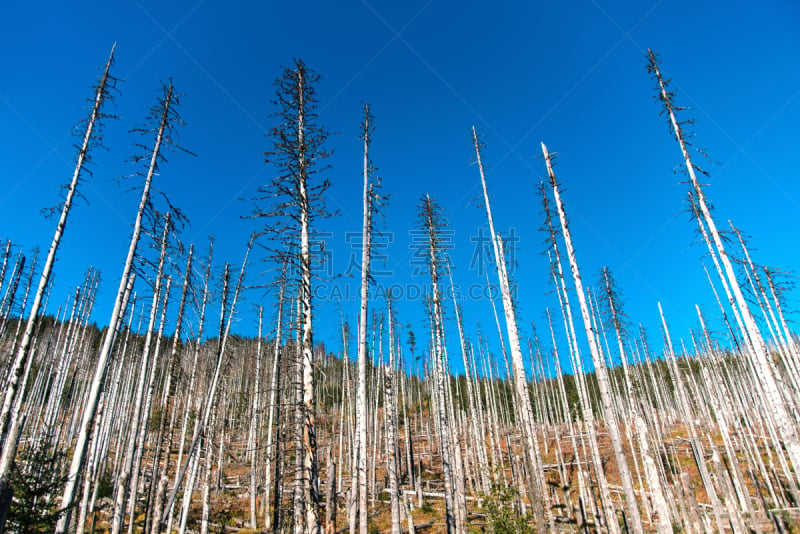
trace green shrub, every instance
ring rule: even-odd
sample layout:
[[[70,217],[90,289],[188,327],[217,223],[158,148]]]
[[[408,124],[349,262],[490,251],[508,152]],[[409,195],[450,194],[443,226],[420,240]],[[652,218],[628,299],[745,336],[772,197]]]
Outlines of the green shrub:
[[[108,498],[112,498],[114,488],[112,484],[112,473],[110,469],[106,469],[100,477],[98,481],[97,492],[97,499]]]
[[[484,496],[484,508],[487,515],[487,522],[488,532],[495,534],[531,534],[536,532],[535,522],[531,513],[522,514],[517,506],[519,493],[516,488],[494,484],[489,495]]]
[[[59,515],[58,506],[49,498],[54,494],[59,493],[66,477],[59,475],[66,455],[62,452],[52,453],[44,443],[38,450],[27,449],[21,452],[19,458],[22,462],[14,464],[9,486],[13,489],[13,499],[8,512],[6,530],[22,534],[50,533],[54,531]],[[30,472],[19,469],[20,465],[32,466]]]

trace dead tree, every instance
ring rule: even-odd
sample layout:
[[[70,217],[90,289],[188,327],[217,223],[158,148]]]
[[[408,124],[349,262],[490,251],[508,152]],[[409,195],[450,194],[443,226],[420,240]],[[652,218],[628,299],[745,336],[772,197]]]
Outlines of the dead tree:
[[[743,323],[743,338],[749,339],[752,350],[755,373],[769,405],[767,412],[783,442],[793,466],[800,466],[800,439],[780,389],[775,370],[762,335],[742,291],[723,241],[721,234],[711,213],[705,193],[696,174],[703,171],[692,160],[686,129],[687,123],[678,121],[676,113],[682,109],[674,104],[674,92],[669,90],[669,81],[663,77],[656,55],[651,49],[647,51],[648,70],[657,83],[658,99],[662,104],[669,123],[671,132],[679,145],[689,179],[697,204],[698,217],[707,228],[722,266],[721,279],[727,279]],[[797,473],[795,473],[795,481],[799,480]]]
[[[151,188],[153,177],[159,172],[159,163],[165,160],[162,150],[166,147],[178,147],[173,137],[175,128],[183,123],[176,109],[181,97],[176,93],[171,82],[163,84],[158,102],[151,110],[150,119],[155,126],[136,130],[144,134],[155,134],[155,139],[151,149],[146,154],[134,158],[135,162],[145,160],[149,162],[144,175],[144,184],[126,259],[108,329],[104,338],[82,416],[78,437],[61,503],[62,509],[66,511],[61,517],[56,528],[56,534],[65,534],[69,525],[71,510],[87,450],[91,431],[94,424],[97,408],[117,330],[124,309],[122,304],[136,254],[145,213],[151,205]]]
[[[350,533],[355,534],[356,526],[361,534],[366,534],[368,523],[367,494],[367,428],[366,424],[367,414],[366,384],[367,378],[367,325],[369,298],[369,287],[372,281],[370,273],[370,265],[373,253],[372,244],[375,217],[380,199],[375,189],[374,167],[369,155],[369,151],[374,130],[373,117],[369,105],[364,105],[364,117],[361,127],[361,139],[363,143],[363,212],[360,305],[358,332],[357,378],[355,415],[356,419],[355,442],[352,453],[353,457],[351,479],[351,502],[356,506],[351,506],[350,525]]]
[[[590,352],[593,362],[602,404],[602,409],[606,425],[610,435],[611,442],[625,495],[627,516],[629,526],[636,534],[643,534],[643,529],[640,514],[634,491],[632,478],[624,452],[616,414],[613,408],[613,402],[609,379],[605,362],[600,352],[594,329],[591,321],[588,307],[570,233],[567,219],[559,188],[552,166],[552,159],[543,142],[542,149],[559,218],[563,237],[582,316]]]
[[[264,232],[272,239],[269,247],[274,259],[289,266],[289,278],[296,282],[300,309],[300,359],[298,383],[302,390],[300,410],[302,422],[297,430],[302,445],[298,455],[301,460],[296,482],[303,487],[303,518],[295,517],[295,532],[316,533],[320,530],[316,414],[315,416],[312,286],[312,241],[313,224],[316,217],[327,215],[322,198],[330,183],[327,179],[319,179],[315,176],[328,168],[323,162],[329,154],[323,146],[329,133],[317,123],[317,102],[315,86],[320,78],[298,59],[275,81],[277,111],[273,114],[278,124],[269,131],[273,146],[264,154],[278,173],[268,184],[259,188],[258,204],[269,202],[268,206],[258,205],[253,216],[269,218],[270,223]]]
[[[532,502],[535,516],[539,524],[544,524],[545,514],[543,505],[544,491],[542,464],[524,365],[515,309],[512,298],[502,241],[495,230],[488,191],[481,154],[482,146],[474,126],[472,130],[474,148],[482,186],[483,196],[492,243],[496,269],[502,298],[507,333],[510,346],[512,375],[515,394],[516,417],[521,425],[525,443],[526,456],[533,470]]]
[[[103,113],[103,106],[110,98],[117,80],[109,73],[114,59],[115,44],[112,49],[99,81],[95,88],[92,108],[85,122],[83,137],[79,147],[74,170],[70,183],[65,186],[65,194],[56,228],[42,271],[31,309],[29,313],[22,339],[18,346],[14,360],[9,371],[9,377],[5,384],[2,408],[0,412],[0,442],[2,446],[2,454],[0,458],[0,495],[4,495],[8,487],[11,468],[18,446],[18,442],[6,438],[12,406],[17,395],[21,395],[25,392],[17,387],[26,365],[29,355],[33,332],[45,292],[48,287],[58,248],[76,195],[80,195],[78,188],[82,176],[88,172],[85,167],[90,161],[90,150],[99,143],[101,136],[102,120],[113,116]],[[10,241],[6,248],[2,270],[4,276],[10,249]],[[14,418],[21,432],[22,423]],[[0,509],[0,516],[4,516],[5,510]],[[0,507],[6,501],[0,498]]]
[[[465,531],[465,525],[457,520],[461,514],[457,513],[456,506],[465,496],[456,494],[454,483],[455,477],[462,475],[456,471],[453,447],[453,437],[447,407],[448,398],[445,381],[449,379],[449,370],[446,364],[446,352],[444,346],[443,306],[440,288],[440,279],[444,263],[440,232],[445,222],[440,206],[427,195],[422,200],[419,217],[428,241],[427,251],[428,261],[428,269],[431,280],[431,288],[429,297],[430,309],[432,363],[434,382],[434,390],[436,401],[433,405],[436,411],[442,454],[442,475],[444,480],[446,513],[446,526],[448,534],[460,534]]]

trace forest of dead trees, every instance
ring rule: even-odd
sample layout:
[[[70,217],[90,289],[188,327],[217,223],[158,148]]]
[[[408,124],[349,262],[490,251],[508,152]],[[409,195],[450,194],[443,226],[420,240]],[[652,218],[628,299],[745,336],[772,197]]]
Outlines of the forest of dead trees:
[[[107,120],[108,101],[118,96],[113,48],[91,96],[88,116],[79,124],[74,171],[63,190],[54,236],[46,254],[6,240],[0,248],[0,445],[0,533],[290,532],[299,533],[448,532],[749,533],[800,531],[800,347],[787,322],[785,273],[755,263],[742,230],[715,218],[704,189],[687,118],[652,52],[646,58],[657,101],[652,120],[666,119],[686,176],[688,206],[707,258],[695,268],[705,269],[714,305],[696,308],[697,324],[689,340],[673,339],[659,302],[661,332],[651,334],[628,317],[611,270],[581,271],[553,154],[541,143],[545,180],[529,192],[542,206],[540,220],[557,308],[546,310],[541,324],[520,325],[504,239],[495,229],[483,154],[484,140],[473,127],[474,181],[482,187],[482,207],[474,225],[488,225],[491,242],[491,286],[498,291],[486,324],[465,328],[461,300],[453,299],[453,266],[442,240],[448,217],[432,196],[420,197],[417,229],[425,235],[426,328],[412,328],[391,299],[372,291],[370,266],[387,196],[375,174],[370,145],[380,140],[369,105],[364,105],[360,142],[363,148],[363,217],[359,316],[341,319],[337,339],[315,339],[312,287],[317,282],[311,233],[326,224],[327,134],[317,115],[317,74],[297,59],[275,81],[273,123],[264,153],[274,177],[252,195],[254,232],[236,265],[216,262],[213,243],[182,243],[183,215],[153,183],[170,179],[166,151],[188,152],[177,144],[181,93],[166,81],[137,136],[136,173],[127,178],[141,196],[121,274],[104,272],[104,281],[118,281],[110,318],[92,314],[102,277],[92,266],[64,303],[50,300],[56,254],[70,214]],[[246,274],[257,260],[269,263],[268,293],[255,311],[259,334],[244,338],[230,330],[247,290]],[[710,321],[724,325],[720,334],[706,328]]]

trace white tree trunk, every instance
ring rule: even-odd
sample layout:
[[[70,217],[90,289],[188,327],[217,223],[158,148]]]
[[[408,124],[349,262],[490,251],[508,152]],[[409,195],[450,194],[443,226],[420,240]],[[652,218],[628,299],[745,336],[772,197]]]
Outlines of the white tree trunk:
[[[640,415],[636,414],[634,421],[636,432],[639,442],[645,473],[653,506],[657,514],[657,528],[659,534],[671,534],[673,530],[671,522],[671,518],[664,494],[659,475],[654,458],[650,450],[647,427],[643,419]]]
[[[535,470],[532,500],[534,512],[536,516],[538,524],[543,524],[545,512],[542,505],[544,490],[543,482],[541,478],[541,460],[535,426],[532,419],[532,409],[524,365],[513,302],[501,243],[495,231],[488,191],[480,151],[480,146],[474,126],[472,130],[475,151],[479,170],[487,219],[492,240],[495,262],[502,299],[508,337],[511,352],[513,379],[516,403],[519,409],[516,415],[520,420],[526,447],[526,451],[530,464]]]
[[[249,525],[253,530],[257,529],[257,508],[256,504],[257,490],[257,458],[258,442],[257,433],[260,408],[260,383],[262,348],[262,320],[263,308],[259,306],[258,338],[257,343],[255,376],[253,388],[253,396],[249,429],[248,434],[247,448],[251,469],[250,473],[249,498],[250,510]]]
[[[113,61],[115,44],[112,49],[100,80],[95,90],[94,104],[84,134],[71,181],[69,185],[61,212],[42,272],[22,338],[9,371],[9,378],[5,383],[6,390],[3,399],[3,404],[0,410],[0,442],[2,442],[2,460],[0,460],[0,495],[4,494],[8,486],[10,474],[10,468],[17,451],[17,440],[8,439],[2,441],[8,428],[11,409],[16,397],[24,394],[24,389],[19,389],[18,384],[26,366],[34,328],[45,292],[48,286],[57,251],[66,226],[67,220],[82,171],[87,158],[96,122],[101,116],[101,107],[107,95],[106,86],[109,79],[109,71]],[[4,259],[3,270],[4,275],[10,245],[9,241]],[[20,426],[21,433],[22,422],[11,422]],[[124,279],[122,286],[128,280]],[[0,510],[1,516],[5,510]]]
[[[385,368],[384,384],[385,392],[384,409],[386,424],[386,453],[387,473],[389,480],[389,484],[391,515],[391,534],[401,534],[399,491],[399,485],[397,469],[398,464],[397,435],[397,401],[395,395],[394,381],[396,343],[394,332],[394,317],[391,299],[387,300],[388,312],[389,350],[389,364]]]
[[[247,265],[249,255],[255,235],[249,240],[232,298],[228,309],[226,309],[227,299],[223,296],[221,310],[220,325],[220,338],[215,359],[215,370],[207,394],[202,415],[199,419],[195,428],[195,436],[187,454],[187,459],[181,468],[176,479],[166,507],[165,515],[167,515],[174,502],[183,478],[190,463],[196,455],[198,445],[205,429],[208,424],[215,401],[217,388],[220,380],[222,365],[231,325]],[[225,266],[223,295],[227,295],[227,285],[229,277],[229,267],[227,263]],[[187,483],[187,492],[191,497],[191,489]],[[167,517],[163,517],[161,521],[166,521]],[[227,320],[225,316],[227,311]]]
[[[761,383],[769,403],[769,410],[792,463],[796,470],[794,478],[797,482],[800,463],[800,440],[781,394],[778,382],[781,378],[774,370],[763,338],[745,299],[721,237],[706,201],[705,195],[697,177],[680,125],[676,118],[671,94],[668,92],[653,53],[648,51],[652,70],[657,79],[660,99],[665,104],[674,135],[679,144],[689,178],[697,200],[699,212],[708,229],[739,309],[747,335],[752,343],[755,360],[755,368],[758,379]]]
[[[135,461],[137,445],[142,424],[146,426],[147,421],[141,422],[144,397],[149,381],[151,343],[158,310],[159,298],[161,294],[162,275],[166,254],[167,237],[169,230],[169,217],[167,217],[161,239],[161,247],[158,267],[156,271],[148,325],[144,341],[135,396],[132,408],[123,468],[118,478],[111,529],[112,534],[119,534],[123,528],[125,505],[129,492],[135,497],[136,487],[130,483]],[[157,362],[153,362],[153,371]]]
[[[272,472],[279,469],[278,455],[274,452],[273,435],[273,421],[280,421],[280,417],[281,357],[282,329],[285,283],[285,270],[284,270],[279,291],[277,315],[271,378],[270,395],[268,406],[269,413],[267,427],[265,483],[265,530],[269,530],[273,524],[272,515],[269,510],[270,494],[272,487]]]
[[[75,446],[67,481],[62,497],[61,505],[62,509],[69,509],[73,503],[80,475],[86,455],[90,431],[95,419],[99,397],[104,381],[118,323],[122,313],[121,306],[139,239],[145,209],[149,201],[149,196],[152,179],[155,173],[162,142],[168,122],[170,108],[173,103],[173,89],[170,84],[162,104],[161,122],[158,130],[147,173],[124,268],[108,328],[98,358],[95,374],[90,387],[80,426],[78,440]],[[67,513],[60,518],[56,527],[56,534],[66,534],[71,514]]]
[[[372,209],[371,202],[370,167],[369,152],[371,128],[369,107],[365,106],[362,133],[364,143],[363,148],[363,211],[360,304],[358,334],[357,376],[356,397],[356,427],[355,436],[356,442],[353,448],[353,457],[351,479],[352,500],[357,505],[351,508],[350,522],[350,534],[355,534],[357,526],[359,534],[367,534],[368,522],[367,493],[367,461],[366,457],[367,437],[366,419],[367,415],[366,383],[367,337],[367,328],[369,297],[369,280],[370,274]]]
[[[190,375],[188,390],[185,403],[183,420],[179,442],[176,465],[179,469],[183,464],[182,460],[184,449],[189,416],[193,409],[195,384],[197,372],[197,365],[205,322],[205,316],[208,299],[210,276],[213,253],[213,237],[209,241],[209,252],[203,280],[203,290],[200,305],[200,313],[197,336],[195,340]],[[174,511],[174,497],[178,490],[180,477],[176,475],[176,482],[173,486],[172,492],[165,507],[163,515],[160,519],[162,523],[166,522],[166,532],[171,534]],[[191,490],[187,493],[191,498]]]
[[[633,487],[632,479],[625,454],[615,412],[613,408],[613,403],[608,376],[604,359],[600,353],[592,324],[580,274],[558,185],[553,172],[551,159],[546,147],[542,142],[542,149],[547,168],[560,221],[568,258],[583,320],[590,352],[592,357],[599,389],[605,422],[610,435],[611,442],[625,495],[629,527],[637,534],[643,534],[641,518]]]

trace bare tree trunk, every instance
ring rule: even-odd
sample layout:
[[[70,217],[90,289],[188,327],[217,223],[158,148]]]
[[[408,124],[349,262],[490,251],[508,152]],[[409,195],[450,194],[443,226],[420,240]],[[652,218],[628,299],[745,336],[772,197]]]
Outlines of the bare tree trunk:
[[[48,287],[57,251],[62,237],[84,165],[89,157],[89,150],[96,123],[104,116],[101,111],[102,105],[109,96],[107,85],[115,81],[109,73],[113,60],[115,44],[112,49],[100,80],[95,89],[94,105],[88,119],[72,178],[67,191],[53,238],[43,268],[32,306],[26,322],[23,336],[8,374],[9,378],[5,383],[2,409],[0,409],[0,443],[2,443],[2,455],[0,459],[0,495],[4,495],[8,487],[11,467],[17,451],[17,440],[5,439],[5,435],[9,425],[12,406],[17,395],[24,395],[24,390],[17,387],[26,367],[34,328],[45,292]],[[7,246],[2,269],[4,276],[10,245],[10,241]],[[4,515],[6,511],[0,502],[0,515]],[[17,421],[17,423],[22,431],[22,422]],[[123,278],[123,286],[128,280]]]
[[[744,325],[744,334],[751,341],[755,358],[754,366],[757,378],[763,388],[770,407],[769,412],[774,420],[779,434],[784,443],[793,466],[800,466],[800,443],[795,426],[792,422],[785,402],[780,393],[781,389],[778,383],[780,376],[776,375],[770,360],[763,338],[741,290],[732,265],[707,203],[706,198],[695,172],[696,167],[691,159],[681,126],[676,117],[672,97],[663,78],[654,53],[648,49],[648,69],[655,77],[658,85],[659,97],[666,109],[672,131],[679,144],[684,160],[686,169],[697,200],[698,211],[707,227],[715,246],[740,312]],[[798,478],[798,470],[794,476],[796,482]]]
[[[480,175],[484,201],[493,247],[496,268],[501,291],[507,331],[511,352],[513,376],[516,404],[520,408],[516,414],[521,421],[522,431],[526,444],[526,451],[529,462],[535,470],[532,497],[534,513],[538,524],[544,524],[545,512],[542,505],[544,490],[541,472],[541,460],[535,426],[532,417],[532,408],[528,389],[516,319],[505,262],[502,250],[502,243],[495,231],[481,155],[481,147],[474,126],[472,130],[475,151]]]
[[[605,422],[610,435],[612,445],[626,499],[626,508],[629,526],[636,534],[643,534],[643,529],[640,514],[633,487],[632,479],[624,451],[617,420],[613,407],[613,402],[605,363],[599,351],[591,321],[582,282],[560,193],[552,168],[551,158],[543,142],[542,148],[561,224],[562,232],[578,298],[590,351],[592,357],[601,398]]]
[[[367,534],[368,520],[367,495],[367,460],[366,456],[367,440],[366,420],[367,416],[366,382],[367,338],[367,327],[369,295],[371,246],[372,210],[372,194],[370,181],[371,165],[369,156],[370,138],[373,128],[371,124],[372,117],[368,105],[365,105],[362,128],[363,152],[363,212],[360,305],[358,332],[357,376],[356,405],[356,429],[355,434],[356,442],[353,448],[353,458],[351,480],[352,501],[358,505],[351,509],[350,524],[350,534],[355,534],[357,525],[359,534]],[[357,510],[357,522],[355,515]]]
[[[171,411],[167,446],[165,452],[163,469],[159,470],[160,454],[163,438],[165,423],[169,409],[174,370],[177,364],[178,356],[178,347],[181,341],[182,325],[187,297],[190,285],[194,248],[192,244],[188,252],[183,285],[178,311],[172,345],[162,399],[158,434],[156,440],[156,450],[154,456],[151,480],[151,486],[155,491],[152,510],[148,509],[148,513],[151,519],[150,534],[160,534],[165,494],[169,482],[168,475],[172,445],[172,433],[178,407],[178,401],[176,397]]]
[[[561,311],[564,320],[573,375],[588,436],[590,455],[586,458],[591,460],[596,479],[602,505],[602,516],[597,507],[597,501],[594,497],[594,492],[590,491],[591,501],[594,506],[594,514],[598,522],[605,521],[609,530],[612,534],[618,531],[616,513],[614,509],[606,476],[603,467],[599,452],[595,417],[586,380],[586,376],[578,344],[575,326],[555,229],[552,220],[545,184],[541,182],[541,192],[545,216],[546,228],[549,234],[553,255],[551,262],[554,268],[552,274]],[[591,478],[587,471],[587,482]]]
[[[336,465],[334,461],[331,447],[328,450],[328,465],[326,485],[327,485],[326,498],[325,534],[335,534],[336,530],[337,504],[336,473]]]
[[[3,261],[0,267],[0,289],[1,291],[5,283],[5,276],[7,271],[8,263],[9,259],[11,255],[11,250],[12,244],[10,240],[7,240],[5,248],[3,252]]]
[[[208,300],[210,276],[213,253],[213,238],[210,238],[208,256],[203,281],[203,290],[200,305],[200,313],[197,336],[194,345],[189,384],[185,405],[176,467],[180,468],[183,464],[182,460],[184,449],[189,416],[193,410],[194,394],[197,371],[197,365],[205,322],[205,317]],[[171,496],[166,504],[162,517],[158,518],[162,523],[166,523],[166,532],[171,534],[174,511],[174,496]],[[175,483],[172,492],[177,494],[179,484]],[[187,496],[191,497],[191,490]],[[194,481],[193,474],[190,480]],[[184,497],[188,494],[185,490]],[[195,421],[196,426],[199,421]]]
[[[145,392],[150,381],[148,377],[150,369],[154,372],[157,361],[150,365],[151,343],[156,320],[161,289],[163,268],[166,257],[167,240],[170,222],[167,214],[160,244],[160,254],[158,266],[156,272],[147,330],[144,342],[136,391],[131,413],[131,420],[128,429],[128,436],[123,467],[117,482],[114,511],[112,517],[111,534],[119,534],[123,527],[125,506],[128,494],[130,492],[135,500],[136,488],[131,482],[136,457],[136,450],[139,439],[140,430],[146,430],[146,413],[144,423],[140,423],[142,416],[142,408]]]
[[[249,525],[253,530],[257,529],[257,520],[256,516],[257,510],[256,500],[257,494],[257,472],[258,464],[257,460],[258,440],[257,435],[260,406],[260,384],[261,368],[262,346],[262,320],[263,308],[259,306],[259,319],[255,377],[253,388],[253,396],[249,429],[248,434],[247,449],[250,462],[250,476],[249,495],[250,513]]]
[[[223,295],[221,309],[219,341],[215,359],[215,370],[208,389],[203,412],[195,428],[195,436],[187,454],[187,459],[179,471],[169,498],[165,513],[168,514],[175,500],[177,493],[190,462],[197,451],[198,445],[210,418],[211,411],[214,405],[227,343],[229,336],[230,328],[243,281],[249,255],[255,237],[255,233],[249,240],[237,282],[228,308],[227,303],[228,284],[230,276],[228,263],[225,265]],[[187,491],[190,496],[192,490],[187,485]],[[163,517],[161,521],[166,521],[167,517]]]
[[[0,440],[4,436],[7,429],[10,409],[17,392],[17,385],[27,359],[27,353],[32,339],[33,329],[39,312],[40,306],[49,282],[56,254],[62,237],[84,165],[89,157],[89,150],[96,123],[104,116],[101,111],[102,106],[109,97],[107,85],[114,80],[109,73],[113,60],[115,46],[114,44],[99,83],[95,88],[94,104],[87,122],[72,178],[67,191],[55,232],[43,269],[30,314],[27,319],[24,334],[9,374],[0,417]],[[0,472],[0,492],[5,488],[7,474]],[[10,246],[10,241],[7,246],[2,270],[4,275]]]
[[[453,302],[458,330],[465,373],[469,415],[469,430],[475,444],[478,463],[478,481],[482,492],[486,493],[489,489],[488,475],[489,471],[484,435],[481,429],[483,423],[474,389],[473,379],[469,361],[467,342],[464,332],[460,306],[456,299],[455,291],[453,291]],[[452,275],[448,270],[451,288],[453,286]]]
[[[283,311],[285,291],[285,266],[280,283],[273,357],[270,390],[270,397],[268,407],[269,413],[267,427],[265,484],[265,530],[272,528],[280,528],[279,521],[273,521],[273,517],[269,512],[269,508],[272,474],[275,473],[275,483],[276,487],[274,513],[276,518],[278,517],[280,499],[278,489],[281,480],[279,476],[280,466],[279,456],[273,443],[273,422],[277,421],[280,426],[281,402],[281,354]]]
[[[451,429],[448,421],[446,380],[450,377],[445,362],[446,357],[443,342],[443,334],[441,296],[439,288],[439,272],[441,268],[441,248],[438,232],[442,223],[440,209],[427,195],[423,200],[420,216],[428,238],[428,260],[431,283],[430,309],[432,329],[432,366],[434,373],[437,416],[442,455],[442,476],[444,480],[446,512],[446,524],[448,534],[461,534],[464,530],[464,525],[458,521],[455,509],[457,497],[454,490],[454,461]]]
[[[164,97],[160,103],[161,109],[160,121],[136,218],[127,257],[108,328],[98,359],[96,370],[89,392],[80,427],[78,440],[75,446],[67,482],[62,497],[61,506],[64,510],[71,508],[75,495],[80,475],[86,455],[90,431],[95,419],[99,397],[107,370],[108,362],[121,312],[121,306],[139,239],[144,212],[149,202],[150,185],[157,168],[162,143],[169,125],[171,107],[174,102],[174,91],[171,84],[166,89]],[[69,523],[69,513],[61,516],[56,528],[56,534],[66,534]]]
[[[745,511],[755,524],[754,516],[749,491],[745,483],[731,438],[729,430],[729,408],[721,395],[718,395],[714,385],[719,386],[717,376],[711,377],[706,359],[701,359],[701,373],[707,388],[711,390],[709,396],[717,427],[721,435],[730,467],[733,472],[733,483],[741,509]],[[710,356],[714,359],[714,353],[700,308],[696,306],[697,313]]]
[[[303,467],[304,458],[303,449],[304,428],[303,397],[303,367],[302,344],[302,299],[298,296],[296,303],[296,318],[295,329],[296,341],[294,348],[296,356],[294,360],[294,377],[293,386],[294,402],[293,406],[294,410],[294,464],[293,511],[292,519],[294,534],[303,534],[305,525],[305,473]]]
[[[133,465],[130,487],[130,496],[128,502],[128,513],[129,519],[128,534],[133,534],[133,525],[135,518],[136,505],[139,488],[139,477],[142,471],[142,465],[145,449],[148,426],[151,418],[153,398],[155,393],[156,381],[156,373],[159,367],[160,345],[163,338],[163,331],[166,320],[167,308],[171,286],[171,278],[168,277],[165,287],[162,305],[161,317],[153,351],[154,356],[147,387],[147,391],[142,412]],[[149,502],[149,495],[146,495],[144,528],[142,530],[146,532],[149,523],[148,514],[150,510]],[[162,372],[169,372],[169,366],[162,366]],[[157,461],[156,456],[154,456],[154,465]]]
[[[795,358],[800,358],[800,352],[794,339],[787,325],[786,319],[781,304],[781,300],[778,293],[773,274],[773,270],[765,267],[764,271],[771,294],[774,301],[780,322],[782,328],[788,344]]]
[[[637,436],[639,440],[640,449],[643,461],[644,469],[654,507],[657,514],[657,528],[659,534],[668,534],[673,532],[670,516],[654,457],[650,451],[649,442],[647,438],[648,430],[644,421],[641,416],[637,414],[634,421]]]
[[[707,494],[711,502],[718,528],[720,531],[724,530],[724,522],[722,518],[722,512],[717,494],[710,477],[705,459],[704,448],[695,430],[693,413],[690,404],[689,399],[684,387],[683,379],[677,365],[667,325],[660,301],[658,305],[663,327],[664,335],[667,342],[667,359],[671,377],[677,394],[677,400],[680,414],[687,432],[698,469]]]
[[[311,274],[311,260],[309,234],[310,226],[310,204],[306,171],[308,164],[305,151],[298,153],[300,173],[297,181],[300,210],[300,265],[301,287],[300,292],[302,335],[301,339],[302,379],[303,451],[302,474],[304,482],[304,490],[306,534],[316,534],[319,530],[319,503],[318,470],[314,396],[313,344]],[[303,86],[306,82],[302,71],[298,69],[299,101],[297,112],[297,142],[299,147],[305,147],[306,124],[305,93]]]
[[[213,440],[207,439],[205,445],[206,453],[205,472],[203,481],[201,502],[202,506],[200,530],[200,534],[209,534],[210,504],[210,497],[211,481],[213,465]],[[212,431],[215,426],[216,412],[215,408],[213,419],[208,431]]]
[[[394,316],[391,297],[387,300],[388,312],[389,352],[389,364],[385,367],[384,386],[385,393],[384,410],[386,425],[386,458],[390,497],[392,534],[401,534],[399,491],[399,486],[397,468],[399,463],[397,447],[397,401],[395,395],[394,380],[394,374],[396,363],[395,359],[396,343],[394,331]]]

